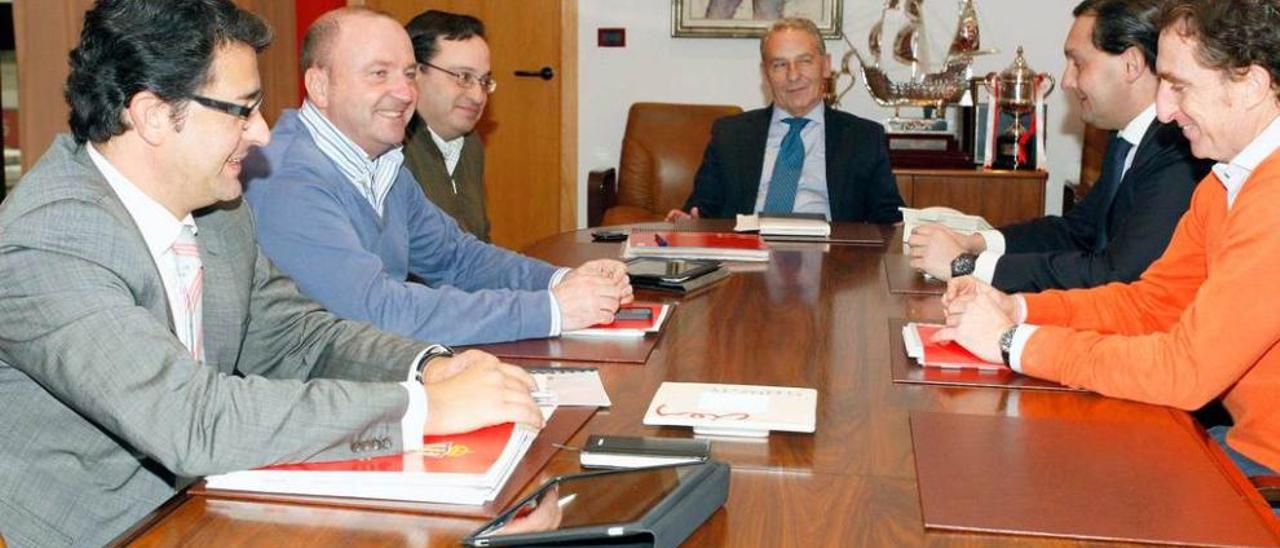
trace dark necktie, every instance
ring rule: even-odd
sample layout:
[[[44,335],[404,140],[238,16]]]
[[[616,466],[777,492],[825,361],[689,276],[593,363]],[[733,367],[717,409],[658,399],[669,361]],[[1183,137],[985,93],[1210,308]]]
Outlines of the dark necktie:
[[[792,213],[800,177],[803,168],[805,152],[800,133],[809,120],[804,118],[791,117],[781,121],[791,126],[782,141],[769,185],[763,210],[766,213]]]
[[[1098,222],[1095,250],[1102,251],[1109,243],[1108,221],[1124,172],[1124,165],[1129,152],[1133,148],[1133,144],[1122,138],[1116,132],[1109,140],[1099,181],[1093,192],[1100,192],[1103,198],[1101,212]]]

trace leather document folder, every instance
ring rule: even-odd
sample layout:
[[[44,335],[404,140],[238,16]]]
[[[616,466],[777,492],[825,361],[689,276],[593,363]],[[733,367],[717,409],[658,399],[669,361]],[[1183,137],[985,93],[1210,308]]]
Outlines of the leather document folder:
[[[1269,522],[1275,518],[1246,480],[1201,432],[1180,424],[1175,417],[1137,429],[1132,421],[1076,420],[912,412],[909,418],[924,525],[930,529],[1148,543],[1204,545],[1275,545],[1280,542],[1280,528]]]
[[[947,283],[933,278],[927,278],[910,266],[910,259],[907,255],[884,254],[883,261],[889,292],[895,294],[930,295],[941,295],[945,293]]]
[[[556,446],[567,442],[595,413],[596,407],[559,407],[547,424],[539,433],[506,484],[493,500],[480,506],[455,505],[434,503],[282,494],[209,489],[202,480],[187,490],[190,495],[253,501],[279,502],[338,507],[382,510],[398,512],[492,518],[508,506],[531,480],[536,478],[546,464],[558,450]]]
[[[503,359],[549,360],[606,363],[621,363],[644,364],[662,335],[662,331],[641,337],[621,338],[564,337],[525,340],[481,345],[470,347],[485,351]]]
[[[902,327],[908,323],[904,320],[889,320],[891,379],[895,383],[957,386],[972,386],[1011,389],[1086,392],[1082,389],[1069,387],[1049,381],[1019,374],[1007,369],[988,370],[970,369],[956,369],[920,366],[908,354],[902,336]]]

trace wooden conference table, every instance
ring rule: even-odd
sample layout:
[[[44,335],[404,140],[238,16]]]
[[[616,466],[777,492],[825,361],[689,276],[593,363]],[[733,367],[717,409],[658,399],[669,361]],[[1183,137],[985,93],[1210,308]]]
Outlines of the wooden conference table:
[[[881,255],[900,252],[900,237],[887,227],[888,247],[799,244],[776,250],[772,261],[754,271],[740,272],[706,291],[683,300],[641,292],[640,297],[680,302],[646,365],[598,364],[614,406],[599,411],[570,441],[579,446],[590,433],[673,436],[690,436],[687,429],[645,427],[640,421],[655,390],[663,380],[804,386],[818,389],[817,432],[811,435],[775,433],[764,442],[715,442],[715,456],[733,465],[729,502],[687,540],[689,546],[759,546],[1080,545],[1067,540],[926,531],[923,526],[908,416],[913,410],[983,415],[1047,417],[1075,421],[1106,421],[1141,428],[1187,428],[1188,416],[1178,411],[1087,394],[893,384],[890,371],[891,319],[936,320],[942,316],[937,297],[897,295],[888,292]],[[348,509],[238,501],[181,495],[137,529],[131,541],[141,545],[384,546],[449,546],[483,523],[479,520]],[[619,244],[592,243],[586,230],[553,236],[526,249],[527,254],[566,265],[619,254]],[[560,451],[527,489],[554,475],[579,471],[576,452]],[[728,226],[700,220],[712,229]]]

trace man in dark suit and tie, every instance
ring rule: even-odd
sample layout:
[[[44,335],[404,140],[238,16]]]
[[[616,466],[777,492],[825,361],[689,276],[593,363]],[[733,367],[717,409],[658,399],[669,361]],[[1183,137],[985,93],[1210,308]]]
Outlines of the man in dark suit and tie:
[[[1156,121],[1154,101],[1159,80],[1155,72],[1158,32],[1155,22],[1163,0],[1084,0],[1073,10],[1075,20],[1064,45],[1068,65],[1062,79],[1064,88],[1078,97],[1084,121],[1100,128],[1114,130],[1108,142],[1101,176],[1084,200],[1064,216],[1051,216],[968,235],[959,235],[939,225],[922,225],[908,239],[913,266],[942,280],[969,273],[1008,293],[1089,287],[1136,280],[1164,250],[1180,217],[1186,211],[1196,184],[1208,171],[1211,163],[1194,158],[1178,126]]]
[[[666,218],[670,221],[692,217],[731,218],[736,214],[763,213],[819,213],[829,220],[890,223],[902,220],[898,208],[903,205],[889,162],[883,127],[878,124],[829,107],[822,101],[831,64],[819,32],[813,22],[802,18],[783,18],[774,23],[761,41],[762,71],[772,95],[772,106],[717,120],[692,191],[682,210],[672,210]]]
[[[237,175],[249,147],[266,145],[270,134],[259,108],[263,97],[256,58],[272,37],[264,22],[226,0],[100,0],[86,15],[80,43],[71,53],[67,88],[72,135],[60,135],[0,209],[0,458],[0,530],[14,546],[103,546],[200,476],[287,462],[362,458],[417,450],[425,433],[460,432],[510,420],[540,425],[543,419],[529,394],[533,380],[524,372],[476,350],[453,357],[445,348],[379,332],[365,323],[340,320],[308,299],[260,253]]]

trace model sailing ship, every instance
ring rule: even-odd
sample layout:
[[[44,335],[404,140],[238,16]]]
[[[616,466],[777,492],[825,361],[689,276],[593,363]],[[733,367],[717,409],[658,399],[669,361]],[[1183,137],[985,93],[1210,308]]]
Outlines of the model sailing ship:
[[[849,49],[842,59],[841,74],[853,75],[850,65],[853,56],[858,59],[862,76],[873,99],[882,106],[897,109],[906,106],[935,108],[935,115],[941,116],[944,105],[958,103],[969,88],[969,70],[974,56],[993,52],[980,50],[980,32],[977,13],[973,0],[961,0],[957,25],[941,70],[936,72],[922,72],[928,65],[922,0],[886,0],[879,19],[871,29],[868,39],[870,63],[849,40],[847,32],[844,37]],[[909,81],[895,82],[882,67],[882,42],[887,21],[903,21],[892,40],[892,55],[895,62],[912,67]],[[836,104],[854,86],[853,81],[835,97]]]

